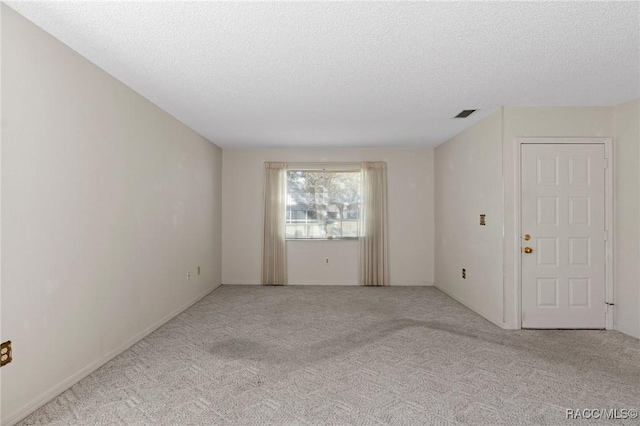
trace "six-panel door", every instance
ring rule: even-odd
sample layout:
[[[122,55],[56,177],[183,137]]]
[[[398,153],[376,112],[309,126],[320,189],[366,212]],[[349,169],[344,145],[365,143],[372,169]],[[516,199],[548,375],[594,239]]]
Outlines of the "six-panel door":
[[[531,253],[522,252],[522,328],[605,328],[605,320],[605,153],[603,144],[523,144],[521,154],[521,245],[532,249]],[[525,233],[530,235],[530,241],[523,240]]]

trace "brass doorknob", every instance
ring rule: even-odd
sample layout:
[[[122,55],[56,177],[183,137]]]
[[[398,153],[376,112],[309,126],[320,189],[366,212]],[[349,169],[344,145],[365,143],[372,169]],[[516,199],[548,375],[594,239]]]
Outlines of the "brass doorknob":
[[[533,249],[530,247],[524,247],[523,249],[524,253],[529,254],[533,252]]]

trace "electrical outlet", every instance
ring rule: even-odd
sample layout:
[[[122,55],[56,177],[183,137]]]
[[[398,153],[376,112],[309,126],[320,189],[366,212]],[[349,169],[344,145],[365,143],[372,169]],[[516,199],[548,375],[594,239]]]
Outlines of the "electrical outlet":
[[[0,345],[0,367],[5,365],[11,362],[12,360],[12,352],[11,341],[8,341],[1,344]]]
[[[330,263],[329,262],[329,258],[326,258],[325,261],[326,264]]]
[[[466,270],[464,267],[462,270],[462,278],[465,279],[466,279]]]
[[[190,280],[191,276],[191,271],[187,271],[187,280]]]

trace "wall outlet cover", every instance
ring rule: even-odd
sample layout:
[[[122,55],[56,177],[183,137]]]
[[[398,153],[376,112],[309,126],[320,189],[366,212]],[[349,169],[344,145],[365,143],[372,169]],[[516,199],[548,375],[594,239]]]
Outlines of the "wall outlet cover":
[[[11,341],[8,341],[1,344],[0,345],[0,367],[5,365],[11,362],[12,360],[12,352]]]

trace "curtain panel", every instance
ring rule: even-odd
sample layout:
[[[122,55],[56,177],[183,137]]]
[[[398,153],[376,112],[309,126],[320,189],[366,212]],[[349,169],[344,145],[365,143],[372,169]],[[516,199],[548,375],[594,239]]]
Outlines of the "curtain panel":
[[[266,285],[287,285],[286,247],[285,228],[286,194],[286,163],[270,162],[265,162],[264,207],[263,250],[261,284]]]
[[[388,260],[387,202],[387,166],[385,162],[362,162],[362,190],[360,248],[360,270],[359,279],[361,285],[370,286],[384,286],[389,285]]]

